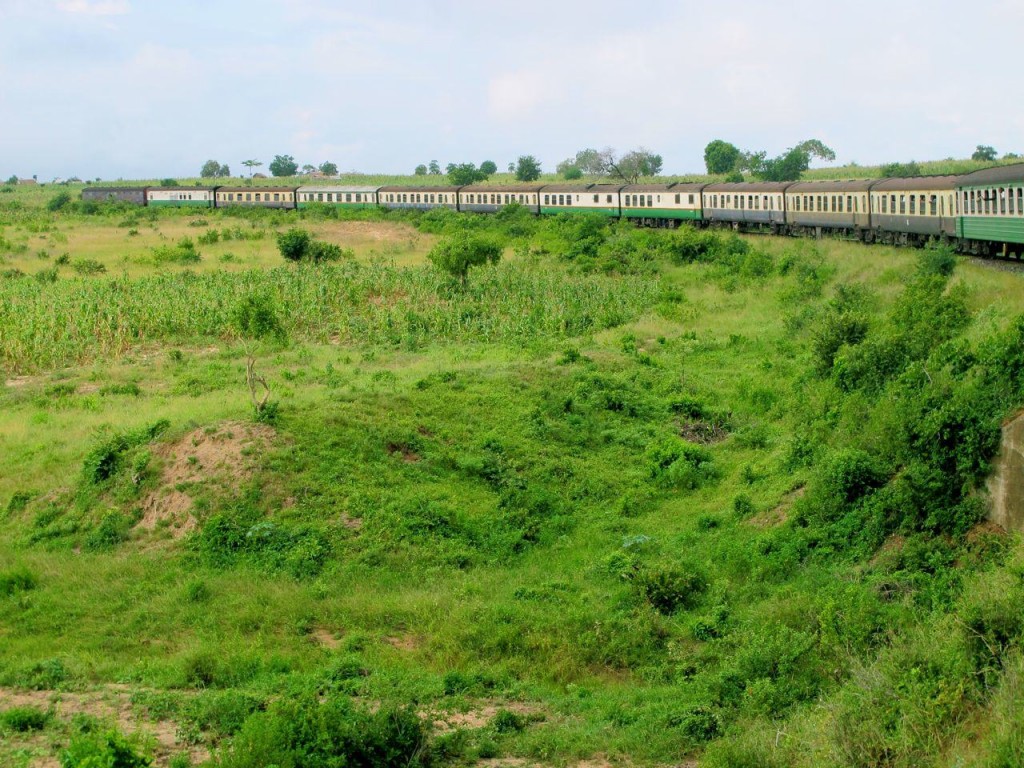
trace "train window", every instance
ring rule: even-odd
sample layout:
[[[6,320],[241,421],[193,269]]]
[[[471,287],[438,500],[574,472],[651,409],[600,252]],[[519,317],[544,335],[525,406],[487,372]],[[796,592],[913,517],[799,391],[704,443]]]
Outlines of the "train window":
[[[546,205],[550,204],[549,203],[549,195],[544,195],[543,202]]]
[[[565,203],[565,196],[561,193],[558,197],[558,205],[564,205]]]
[[[884,213],[888,213],[888,196],[883,195],[881,198],[881,211]]]
[[[674,199],[675,204],[677,204],[677,205],[681,203],[681,195],[679,194],[675,194]]]
[[[657,198],[657,200],[660,204],[661,200],[661,195],[658,195]]]
[[[1020,188],[1016,189],[1017,207],[1017,212],[1018,216],[1024,216],[1024,189]]]
[[[769,210],[770,208],[769,200],[769,196],[765,195],[764,197],[763,195],[763,206],[765,210]]]
[[[689,204],[692,205],[695,203],[695,198],[694,194],[689,194],[688,197]]]
[[[639,206],[641,207],[645,207],[645,196],[640,194],[639,199]]]
[[[991,193],[987,190],[983,193],[984,207],[984,213],[987,214],[991,213]]]
[[[649,207],[653,207],[653,196],[648,194],[647,199],[647,206]]]
[[[324,198],[324,197],[323,193],[317,193],[317,201],[319,202],[323,202]]]
[[[606,203],[610,204],[614,201],[612,195],[608,194],[607,196],[606,194]]]
[[[794,210],[798,212],[801,210],[800,205],[800,196],[796,196],[793,198],[794,204]]]
[[[916,214],[916,196],[910,194],[910,201],[909,199],[910,205],[909,212],[911,215]]]
[[[1007,213],[1006,191],[1005,188],[999,188],[1000,213],[1004,215]]]
[[[938,195],[931,195],[930,200],[930,215],[934,216],[938,215]],[[922,201],[922,207],[924,204]]]
[[[274,201],[278,201],[280,200],[279,193],[274,193]]]

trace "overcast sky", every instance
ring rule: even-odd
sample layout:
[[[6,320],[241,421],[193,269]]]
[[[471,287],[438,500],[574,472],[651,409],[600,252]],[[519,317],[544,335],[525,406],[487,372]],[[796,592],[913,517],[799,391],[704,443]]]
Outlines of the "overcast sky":
[[[408,174],[418,163],[495,160],[502,169],[520,154],[535,154],[547,171],[582,147],[649,148],[663,155],[665,173],[700,172],[704,145],[716,138],[776,154],[804,139],[819,138],[836,150],[839,162],[873,163],[969,156],[977,143],[992,144],[1000,152],[1024,152],[1024,67],[1019,52],[1024,20],[1024,0],[860,0],[855,3],[814,0],[632,0],[388,0],[0,0],[0,176],[136,178],[195,175],[206,159],[218,159],[240,174],[242,160],[291,153],[300,164],[334,160],[342,170]]]

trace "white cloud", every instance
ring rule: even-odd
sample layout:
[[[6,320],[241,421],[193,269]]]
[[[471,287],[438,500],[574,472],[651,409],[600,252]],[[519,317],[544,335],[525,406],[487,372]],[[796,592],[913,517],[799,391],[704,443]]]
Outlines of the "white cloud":
[[[57,9],[69,13],[92,16],[107,16],[128,14],[131,10],[129,0],[58,0]]]

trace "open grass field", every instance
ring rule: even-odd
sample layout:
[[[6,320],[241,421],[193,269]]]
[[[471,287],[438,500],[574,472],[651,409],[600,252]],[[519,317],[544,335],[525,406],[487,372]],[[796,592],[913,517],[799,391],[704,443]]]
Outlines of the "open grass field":
[[[81,755],[142,754],[159,766],[329,765],[340,754],[356,765],[515,766],[1012,766],[1023,760],[1024,552],[1018,539],[985,522],[982,490],[1003,419],[1024,404],[1024,276],[948,255],[845,243],[645,231],[582,217],[373,216],[347,220],[280,214],[241,219],[220,213],[48,214],[29,200],[0,223],[0,653],[0,765],[76,766]],[[435,243],[460,235],[496,238],[506,250],[501,263],[474,268],[465,287],[430,266],[426,256]],[[285,264],[275,236],[294,224],[351,252],[331,264]],[[245,380],[250,359],[269,385],[271,406],[256,416]],[[200,261],[160,261],[159,249],[190,237]]]

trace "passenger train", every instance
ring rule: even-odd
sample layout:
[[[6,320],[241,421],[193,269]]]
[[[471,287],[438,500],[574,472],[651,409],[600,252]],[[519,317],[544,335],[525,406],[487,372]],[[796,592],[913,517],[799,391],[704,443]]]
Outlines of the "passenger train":
[[[1024,164],[993,167],[962,176],[935,176],[839,181],[640,184],[539,184],[431,186],[169,187],[126,188],[92,187],[83,191],[83,200],[120,201],[152,206],[223,208],[238,206],[290,209],[321,205],[350,209],[372,208],[429,210],[442,207],[465,212],[492,213],[514,202],[536,214],[587,213],[632,220],[645,225],[676,227],[682,223],[793,235],[839,235],[863,241],[902,245],[921,245],[933,239],[955,245],[962,252],[980,255],[1021,255],[1024,250]]]

